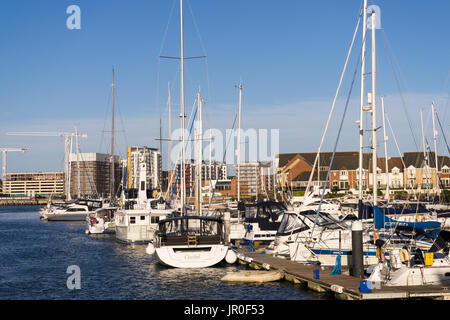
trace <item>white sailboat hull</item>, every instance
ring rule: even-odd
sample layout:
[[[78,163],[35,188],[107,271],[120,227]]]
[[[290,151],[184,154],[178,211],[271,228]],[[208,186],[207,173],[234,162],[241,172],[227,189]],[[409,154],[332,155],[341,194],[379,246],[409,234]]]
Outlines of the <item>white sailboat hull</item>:
[[[155,255],[160,264],[177,268],[200,268],[209,267],[217,264],[224,259],[228,251],[228,246],[220,244],[214,245],[200,245],[191,247],[183,246],[165,246],[156,248]]]
[[[423,266],[415,266],[409,268],[405,266],[394,272],[391,280],[385,284],[388,286],[407,286],[430,285],[446,285],[450,284],[450,266],[429,266],[425,267]]]
[[[46,213],[42,215],[42,219],[44,220],[51,221],[85,221],[87,216],[88,212],[84,213]]]
[[[115,233],[115,226],[113,222],[109,222],[105,223],[102,221],[101,220],[98,224],[92,225],[89,224],[88,227],[88,233],[91,234],[98,234]]]

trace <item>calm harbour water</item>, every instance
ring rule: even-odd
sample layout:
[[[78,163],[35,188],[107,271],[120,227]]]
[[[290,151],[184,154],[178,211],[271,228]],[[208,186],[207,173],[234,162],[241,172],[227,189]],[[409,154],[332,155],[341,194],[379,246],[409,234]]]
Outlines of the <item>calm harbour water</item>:
[[[239,268],[236,264],[200,269],[184,269],[166,268],[156,263],[145,251],[145,245],[125,245],[116,241],[114,235],[88,235],[84,233],[86,227],[84,222],[46,222],[39,220],[38,206],[23,206],[21,207],[0,207],[0,300],[35,299],[124,299],[185,300],[189,299],[208,300],[311,300],[327,299],[327,297],[303,290],[297,286],[285,281],[277,283],[253,284],[227,283],[220,280],[223,275]],[[78,265],[81,271],[81,290],[68,290],[66,283],[69,276],[66,272],[69,265]]]

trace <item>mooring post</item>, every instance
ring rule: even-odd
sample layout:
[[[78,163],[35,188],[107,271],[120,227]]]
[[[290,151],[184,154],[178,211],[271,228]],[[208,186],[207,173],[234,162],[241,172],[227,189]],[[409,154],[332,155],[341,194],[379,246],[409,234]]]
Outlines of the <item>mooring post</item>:
[[[227,245],[231,243],[231,234],[230,217],[230,212],[226,211],[225,211],[223,215],[223,218],[225,230],[225,237],[226,243]]]
[[[362,278],[364,277],[363,258],[363,252],[362,229],[362,225],[361,221],[357,220],[352,223],[352,274],[350,275],[357,277]]]

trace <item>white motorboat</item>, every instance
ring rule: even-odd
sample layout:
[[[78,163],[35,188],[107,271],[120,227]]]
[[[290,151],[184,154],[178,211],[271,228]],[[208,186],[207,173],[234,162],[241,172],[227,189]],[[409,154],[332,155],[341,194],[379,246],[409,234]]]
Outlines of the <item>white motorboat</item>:
[[[290,260],[305,263],[314,263],[319,262],[325,266],[334,266],[337,256],[341,255],[341,265],[351,265],[352,247],[352,228],[343,221],[337,221],[327,213],[312,213],[302,215],[290,212],[285,214],[274,242],[265,250],[267,254],[289,257]],[[364,265],[368,266],[378,263],[377,250],[382,247],[388,256],[391,249],[414,245],[426,250],[431,247],[433,234],[418,230],[408,226],[398,226],[389,230],[379,230],[375,237],[371,225],[367,224],[363,229],[363,255]]]
[[[87,216],[92,213],[97,209],[102,207],[103,204],[102,201],[96,200],[77,200],[77,202],[73,203],[63,206],[55,206],[49,205],[44,210],[40,212],[41,216],[41,219],[48,221],[85,221]]]
[[[122,193],[122,208],[118,210],[115,215],[115,225],[116,239],[121,242],[128,243],[148,243],[153,240],[156,229],[157,230],[159,221],[165,218],[174,211],[169,209],[163,197],[153,198],[147,198],[146,163],[140,163],[140,177],[139,184],[140,188],[137,194],[137,198],[129,197],[125,197],[125,193]]]
[[[94,213],[88,215],[86,219],[87,225],[86,234],[104,234],[115,233],[115,214],[118,209],[117,207],[106,207],[97,209]]]
[[[155,242],[148,244],[147,253],[152,254],[156,257],[159,263],[167,266],[179,268],[200,268],[209,267],[217,264],[227,258],[227,261],[234,257],[235,262],[236,254],[225,242],[223,223],[222,219],[217,217],[197,216],[178,216],[159,221],[159,230],[156,235]]]
[[[411,253],[405,250],[397,250],[391,253],[390,259],[378,264],[372,268],[371,274],[368,280],[374,288],[382,285],[389,286],[408,286],[431,285],[450,285],[450,260],[448,243],[450,239],[450,231],[442,230],[430,249],[425,253],[421,250],[416,250]]]
[[[243,238],[244,241],[249,241],[258,242],[262,244],[268,244],[276,239],[275,237],[284,215],[287,211],[286,207],[282,202],[268,201],[264,201],[254,204],[249,204],[245,205],[245,219],[243,224],[244,226],[245,234]]]

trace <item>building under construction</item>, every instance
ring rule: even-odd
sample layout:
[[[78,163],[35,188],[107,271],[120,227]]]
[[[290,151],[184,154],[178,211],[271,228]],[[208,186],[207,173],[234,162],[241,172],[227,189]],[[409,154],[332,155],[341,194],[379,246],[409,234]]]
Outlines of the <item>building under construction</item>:
[[[110,189],[111,171],[111,155],[100,153],[73,153],[69,155],[70,169],[70,193],[72,198],[85,197],[96,198],[101,197],[105,198],[110,197],[111,193]],[[122,166],[119,156],[114,156],[114,191],[116,196],[120,194],[120,187],[122,176]]]

